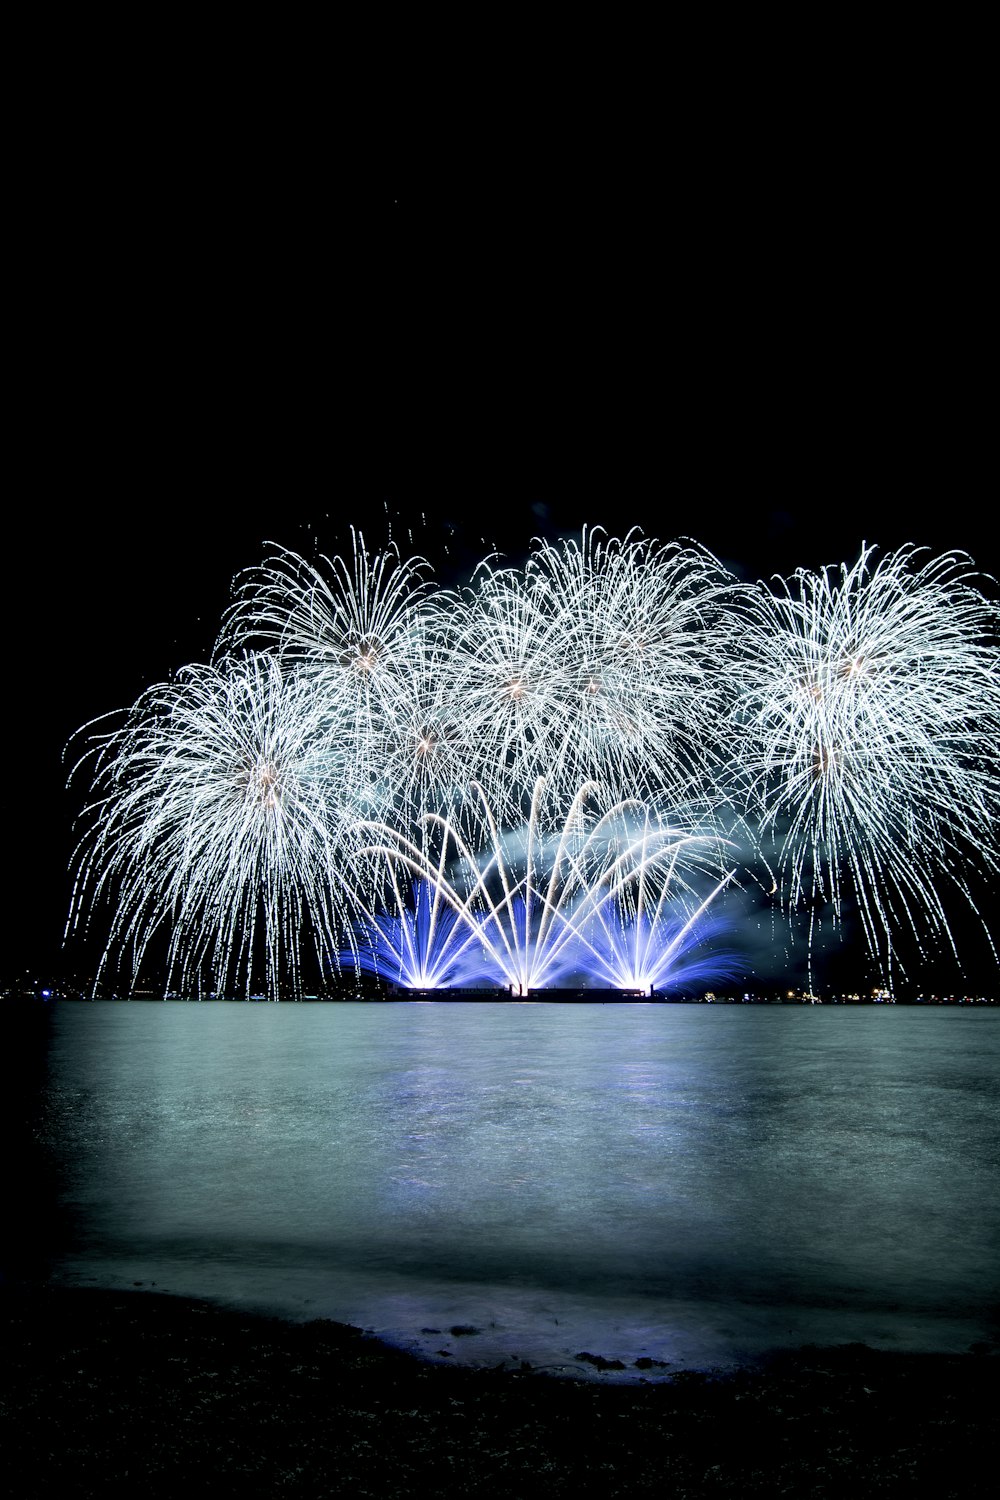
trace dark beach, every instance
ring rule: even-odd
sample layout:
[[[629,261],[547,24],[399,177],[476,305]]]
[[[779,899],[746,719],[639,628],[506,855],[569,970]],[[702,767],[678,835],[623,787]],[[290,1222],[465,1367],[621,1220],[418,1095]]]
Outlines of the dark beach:
[[[635,1383],[602,1384],[601,1350],[581,1350],[590,1379],[556,1378],[526,1366],[485,1369],[420,1361],[346,1325],[327,1321],[292,1323],[139,1290],[124,1293],[8,1282],[4,1288],[3,1451],[7,1493],[13,1497],[136,1494],[155,1486],[161,1493],[246,1496],[399,1495],[625,1495],[663,1492],[672,1496],[975,1496],[995,1493],[1000,1357],[992,1344],[959,1355],[882,1353],[862,1345],[798,1349],[737,1372],[634,1370]],[[442,1348],[473,1336],[459,1329],[442,1331]]]

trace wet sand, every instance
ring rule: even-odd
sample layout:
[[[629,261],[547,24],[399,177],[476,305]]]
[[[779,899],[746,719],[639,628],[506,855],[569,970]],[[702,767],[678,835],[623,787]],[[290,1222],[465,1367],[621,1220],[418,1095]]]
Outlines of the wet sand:
[[[742,1370],[672,1372],[632,1365],[627,1382],[600,1348],[575,1350],[589,1378],[559,1378],[524,1363],[473,1369],[419,1359],[346,1325],[329,1321],[287,1322],[145,1291],[122,1292],[9,1284],[2,1289],[4,1340],[2,1439],[7,1492],[13,1497],[139,1494],[149,1486],[171,1495],[259,1496],[558,1495],[906,1496],[969,1497],[994,1493],[1000,1422],[1000,1349],[986,1345],[962,1355],[889,1353],[857,1344],[789,1351]],[[472,1336],[456,1328],[441,1344]]]

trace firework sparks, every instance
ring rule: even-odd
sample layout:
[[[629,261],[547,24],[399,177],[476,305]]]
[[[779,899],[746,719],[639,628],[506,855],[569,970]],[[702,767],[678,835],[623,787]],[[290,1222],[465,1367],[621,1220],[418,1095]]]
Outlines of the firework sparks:
[[[709,796],[709,770],[718,763],[717,733],[732,654],[725,641],[733,580],[707,551],[629,535],[623,540],[607,537],[600,528],[584,531],[580,542],[537,543],[524,572],[483,568],[454,613],[450,666],[478,754],[475,772],[499,803],[511,785],[529,788],[538,775],[564,797],[589,778],[680,804],[697,794]]]
[[[942,892],[946,886],[973,902],[967,871],[1000,869],[996,811],[1000,786],[1000,686],[996,607],[977,589],[970,561],[957,553],[929,560],[910,546],[877,561],[868,546],[854,565],[742,587],[702,548],[592,530],[555,546],[537,541],[522,570],[482,562],[465,589],[438,591],[427,580],[428,563],[389,550],[371,557],[354,529],[350,557],[311,563],[279,547],[240,581],[212,666],[188,666],[173,683],[148,690],[115,730],[97,732],[81,761],[94,775],[67,930],[80,930],[103,903],[112,906],[104,965],[130,957],[135,974],[157,934],[166,933],[168,965],[178,985],[247,986],[260,967],[273,994],[283,967],[297,984],[304,930],[327,968],[345,959],[427,985],[485,977],[527,991],[584,969],[632,988],[660,982],[704,930],[705,881],[714,900],[735,870],[721,833],[740,827],[742,871],[768,889],[772,859],[785,908],[841,913],[848,895],[856,902],[872,958],[891,971],[897,930],[950,938]]]
[[[385,858],[391,870],[398,911],[391,929],[410,945],[406,963],[394,963],[400,973],[418,974],[425,988],[431,975],[505,983],[521,995],[557,980],[607,969],[609,910],[628,911],[636,921],[675,916],[679,899],[692,894],[707,869],[717,875],[725,844],[714,830],[697,832],[658,820],[635,799],[610,799],[595,782],[583,784],[561,818],[554,816],[543,778],[533,788],[527,822],[518,829],[503,829],[483,787],[473,784],[466,799],[448,815],[427,815],[438,840],[414,842],[398,826],[369,824],[370,852]],[[682,924],[688,932],[735,873],[730,869]],[[406,881],[415,883],[419,893],[415,915],[407,915]],[[665,973],[669,955],[663,954],[660,974]],[[438,912],[447,910],[448,922],[439,921]],[[424,893],[434,892],[433,906]]]
[[[320,557],[318,567],[287,549],[270,543],[270,555],[260,567],[249,569],[237,582],[235,599],[223,622],[217,653],[225,656],[249,645],[272,644],[281,656],[329,675],[324,687],[335,696],[344,688],[363,698],[382,684],[405,678],[409,669],[409,648],[420,601],[427,589],[429,564],[422,558],[402,559],[393,545],[373,555],[366,550],[363,535],[351,527],[352,559]]]

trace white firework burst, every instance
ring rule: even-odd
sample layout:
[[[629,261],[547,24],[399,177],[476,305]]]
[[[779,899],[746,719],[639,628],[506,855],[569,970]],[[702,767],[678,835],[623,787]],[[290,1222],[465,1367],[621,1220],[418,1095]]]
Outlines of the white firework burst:
[[[564,797],[584,780],[608,781],[643,795],[658,795],[677,805],[709,793],[732,658],[726,634],[733,580],[711,554],[694,546],[665,545],[632,531],[623,539],[609,538],[600,528],[584,531],[580,542],[537,543],[524,570],[492,570],[485,564],[452,612],[452,674],[465,706],[471,741],[478,753],[474,770],[498,802],[512,785],[529,789],[538,775]]]
[[[427,591],[429,564],[422,558],[402,559],[394,544],[373,555],[366,550],[363,534],[351,527],[352,558],[320,556],[317,566],[282,546],[269,542],[270,554],[260,566],[246,570],[237,583],[234,602],[225,615],[217,652],[224,655],[242,647],[263,643],[277,650],[279,655],[307,665],[356,690],[376,690],[383,679],[404,676],[408,670],[409,645],[420,600]]]
[[[355,824],[328,794],[338,778],[311,682],[283,668],[275,657],[253,655],[212,666],[188,666],[175,681],[148,689],[117,731],[98,735],[82,759],[93,762],[95,799],[84,812],[86,830],[75,855],[77,877],[69,925],[72,930],[106,897],[113,904],[102,970],[130,960],[134,979],[157,932],[167,933],[167,986],[226,992],[261,981],[275,998],[282,975],[298,987],[303,930],[307,928],[321,961],[332,959],[345,911],[356,912],[356,896],[343,874],[359,867],[349,855]]]
[[[916,932],[949,936],[941,883],[958,888],[970,900],[965,873],[971,860],[995,870],[998,862],[997,810],[1000,787],[1000,668],[997,647],[997,609],[975,585],[970,560],[958,552],[923,560],[921,549],[908,546],[875,561],[875,548],[864,546],[857,563],[760,584],[745,593],[739,613],[743,622],[740,663],[743,685],[732,724],[737,757],[732,770],[750,808],[777,838],[787,902],[831,903],[839,917],[845,884],[856,898],[871,952],[891,964],[894,932],[901,922]]]
[[[351,528],[351,557],[321,557],[315,565],[293,552],[273,544],[266,562],[242,575],[220,633],[216,654],[229,654],[249,646],[264,646],[312,678],[316,699],[328,715],[331,734],[359,757],[353,773],[360,783],[370,776],[369,751],[374,738],[396,717],[399,700],[408,693],[423,660],[422,602],[429,588],[428,563],[422,558],[402,559],[393,544],[375,555],[367,551],[362,533]]]
[[[458,739],[438,660],[433,623],[441,615],[431,609],[430,565],[422,558],[402,558],[393,544],[373,556],[366,551],[363,535],[351,528],[351,556],[320,557],[316,565],[274,544],[268,561],[244,574],[220,635],[219,650],[233,650],[252,642],[267,644],[311,682],[340,782],[332,794],[361,817],[383,817],[436,789],[457,772]]]

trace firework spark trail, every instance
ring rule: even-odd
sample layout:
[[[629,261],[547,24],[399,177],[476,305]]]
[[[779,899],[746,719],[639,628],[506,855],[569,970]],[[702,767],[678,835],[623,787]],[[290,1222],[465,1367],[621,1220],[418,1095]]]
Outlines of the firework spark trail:
[[[732,882],[736,869],[727,871],[703,898],[693,897],[689,879],[678,879],[678,864],[682,853],[690,860],[695,839],[690,835],[681,837],[669,852],[667,869],[656,869],[656,884],[650,881],[651,870],[644,859],[639,863],[637,879],[612,897],[596,903],[585,933],[591,971],[612,987],[641,990],[645,993],[679,987],[695,979],[712,979],[734,976],[739,968],[734,959],[703,948],[707,939],[723,929],[720,921],[705,922],[710,907]]]
[[[1000,681],[996,645],[997,610],[973,585],[969,559],[955,552],[920,563],[920,549],[906,547],[875,562],[873,548],[865,547],[854,567],[797,573],[792,580],[748,590],[742,603],[744,688],[732,717],[741,748],[733,775],[765,829],[775,833],[789,903],[829,901],[839,915],[846,884],[856,897],[870,951],[891,966],[894,930],[902,921],[917,935],[950,935],[939,887],[942,878],[970,898],[962,869],[972,851],[988,870],[999,867],[996,811],[1000,789]]]
[[[102,968],[130,949],[134,979],[156,931],[169,925],[168,983],[223,991],[242,982],[249,992],[259,923],[268,992],[276,996],[283,954],[297,984],[302,927],[307,923],[321,957],[336,954],[335,934],[356,900],[341,870],[358,866],[344,855],[353,827],[337,816],[325,793],[331,779],[330,751],[310,682],[285,672],[275,658],[258,655],[216,666],[188,666],[175,682],[148,689],[118,731],[101,737],[96,753],[95,787],[101,794],[84,812],[88,826],[74,857],[77,877],[69,928],[104,897],[115,901]]]
[[[713,941],[728,930],[723,919],[703,920],[694,914],[676,915],[660,912],[639,918],[633,913],[618,910],[601,914],[599,929],[587,934],[592,956],[590,971],[607,988],[639,991],[647,995],[688,990],[695,986],[712,985],[738,978],[744,968],[737,956],[715,946]]]
[[[343,964],[418,991],[465,985],[478,987],[497,979],[481,953],[477,933],[448,902],[441,884],[416,879],[405,892],[400,883],[398,870],[393,866],[392,888],[393,900],[389,908],[357,921],[352,948],[341,955]]]

